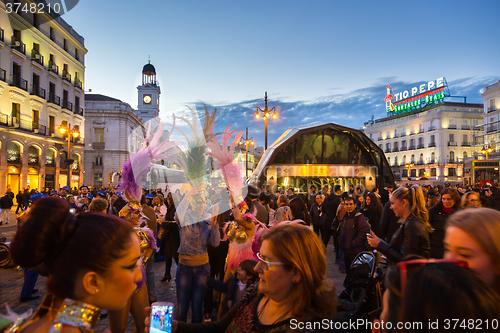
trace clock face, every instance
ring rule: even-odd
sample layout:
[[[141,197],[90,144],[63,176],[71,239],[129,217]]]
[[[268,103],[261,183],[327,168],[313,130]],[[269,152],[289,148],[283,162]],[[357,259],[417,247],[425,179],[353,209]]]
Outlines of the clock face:
[[[143,100],[145,104],[150,104],[152,99],[151,100],[151,95],[144,95]]]

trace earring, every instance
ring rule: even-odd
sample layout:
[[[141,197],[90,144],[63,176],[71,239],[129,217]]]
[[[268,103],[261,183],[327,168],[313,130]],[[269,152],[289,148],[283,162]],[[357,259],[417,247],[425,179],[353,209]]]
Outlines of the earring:
[[[97,288],[93,290],[92,291],[93,295],[94,294],[98,293],[99,290]]]

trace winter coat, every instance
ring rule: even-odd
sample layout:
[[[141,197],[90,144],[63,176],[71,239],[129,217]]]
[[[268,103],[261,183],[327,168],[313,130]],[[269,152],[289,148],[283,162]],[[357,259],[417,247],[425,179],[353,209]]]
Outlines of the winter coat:
[[[443,210],[443,206],[442,202],[439,202],[429,209],[429,222],[434,231],[430,235],[430,248],[431,246],[430,257],[432,258],[436,258],[440,259],[444,257],[444,245],[443,243],[445,235],[446,222],[451,214],[446,214]]]
[[[361,252],[366,250],[366,234],[369,233],[370,228],[365,218],[359,209],[355,209],[352,213],[346,213],[343,220],[341,225],[339,241],[340,249],[349,255],[354,256]]]
[[[383,212],[379,212],[375,206],[368,206],[363,209],[362,213],[367,219],[370,225],[372,230],[376,235],[380,237],[381,233],[380,223],[381,217],[381,213]]]
[[[0,208],[5,209],[11,209],[11,208],[13,205],[13,201],[11,197],[8,194],[4,196],[0,199]]]
[[[313,225],[318,226],[323,226],[324,224],[324,214],[322,210],[323,205],[319,205],[315,202],[316,203],[313,203],[310,209],[310,214],[312,222]]]
[[[384,242],[380,242],[376,249],[386,256],[393,263],[399,263],[405,256],[413,254],[418,255],[429,259],[430,251],[430,243],[428,231],[424,224],[417,219],[411,214],[394,234],[390,243],[390,245]]]
[[[324,201],[322,205],[323,206],[324,222],[325,228],[331,228],[332,223],[336,216],[337,212],[337,210],[341,202],[340,197],[338,196],[334,193],[330,193],[330,194],[326,196]]]
[[[174,221],[175,211],[175,205],[171,205],[167,207],[167,212],[164,217],[166,222],[161,223],[162,234],[161,241],[161,245],[159,253],[164,254],[168,257],[174,257],[177,255],[177,251],[180,245],[180,241],[179,228],[178,224],[174,222],[168,222],[170,221]]]

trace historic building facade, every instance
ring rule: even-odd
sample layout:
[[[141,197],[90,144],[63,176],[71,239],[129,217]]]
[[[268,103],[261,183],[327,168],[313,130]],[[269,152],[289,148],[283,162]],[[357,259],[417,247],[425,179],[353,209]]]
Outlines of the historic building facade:
[[[28,12],[12,13],[8,14],[4,0],[0,0],[0,171],[0,191],[8,189],[16,193],[24,188],[36,189],[49,188],[57,189],[67,184],[67,168],[65,161],[68,157],[75,161],[70,167],[71,187],[81,186],[83,176],[84,124],[84,92],[85,56],[87,52],[83,38],[67,23],[60,17],[53,17],[48,14],[33,14]],[[69,157],[67,134],[63,134],[57,129],[69,126],[80,133],[78,138],[71,137]]]

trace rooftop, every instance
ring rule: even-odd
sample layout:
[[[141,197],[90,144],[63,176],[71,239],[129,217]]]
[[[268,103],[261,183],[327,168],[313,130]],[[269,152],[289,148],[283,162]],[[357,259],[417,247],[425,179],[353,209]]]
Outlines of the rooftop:
[[[107,96],[99,94],[85,94],[85,101],[109,101],[118,102],[122,102],[121,100]]]

